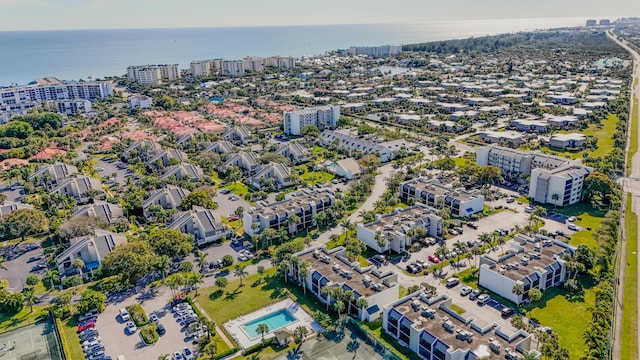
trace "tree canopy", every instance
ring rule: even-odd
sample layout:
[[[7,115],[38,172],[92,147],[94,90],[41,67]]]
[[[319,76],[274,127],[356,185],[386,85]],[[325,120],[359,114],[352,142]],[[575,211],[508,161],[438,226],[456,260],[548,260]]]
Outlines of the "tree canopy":
[[[148,238],[149,243],[156,254],[161,255],[165,255],[169,257],[173,257],[186,255],[192,251],[193,247],[193,243],[192,236],[184,234],[177,230],[163,228],[165,229],[158,229],[151,233]]]
[[[133,283],[149,272],[154,264],[154,256],[151,247],[148,242],[140,241],[134,241],[117,248],[106,255],[102,263],[103,270],[105,275],[119,275],[124,282]]]
[[[24,242],[26,236],[38,234],[47,231],[49,228],[49,220],[42,211],[34,209],[20,209],[14,211],[0,219],[0,227],[2,231],[4,239],[21,238]]]

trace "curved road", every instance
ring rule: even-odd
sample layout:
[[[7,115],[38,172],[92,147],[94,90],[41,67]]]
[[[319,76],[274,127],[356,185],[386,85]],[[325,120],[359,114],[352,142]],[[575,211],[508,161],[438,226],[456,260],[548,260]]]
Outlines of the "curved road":
[[[620,223],[623,234],[619,252],[618,288],[617,292],[618,304],[615,312],[614,329],[613,359],[620,359],[621,343],[622,319],[625,314],[622,305],[621,297],[624,293],[624,280],[626,271],[635,271],[637,276],[640,271],[640,261],[637,269],[627,268],[627,256],[637,256],[637,253],[631,254],[626,254],[625,250],[627,241],[634,241],[638,242],[638,239],[628,239],[625,230],[625,215],[637,216],[640,212],[640,152],[636,152],[631,159],[631,172],[628,177],[621,179],[624,193],[623,195],[621,217]],[[626,40],[619,40],[611,30],[606,33],[611,39],[630,53],[634,59],[634,66],[633,79],[635,87],[631,89],[631,102],[633,105],[633,94],[636,99],[640,99],[640,55],[626,44]],[[628,162],[629,150],[632,135],[640,140],[640,126],[637,134],[632,134],[628,131],[627,147],[626,152]],[[625,209],[626,199],[627,192],[632,198],[632,209]],[[636,111],[640,112],[640,103],[636,103]],[[637,299],[640,299],[640,286],[638,289]],[[638,342],[638,351],[640,354],[640,342]],[[638,314],[638,323],[640,323],[640,314]],[[629,123],[629,129],[631,129],[631,120]],[[638,336],[636,328],[636,338]]]

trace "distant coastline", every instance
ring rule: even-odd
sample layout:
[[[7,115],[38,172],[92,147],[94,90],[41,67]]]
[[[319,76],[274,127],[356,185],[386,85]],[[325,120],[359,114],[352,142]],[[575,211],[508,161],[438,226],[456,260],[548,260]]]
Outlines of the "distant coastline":
[[[504,33],[584,25],[586,17],[565,18],[517,19],[457,21],[439,21],[420,24],[393,24],[245,27],[95,30],[13,31],[0,31],[0,86],[9,86],[13,84],[25,84],[39,77],[51,76],[67,80],[92,79],[125,74],[127,66],[151,63],[179,63],[181,68],[187,68],[192,60],[212,58],[240,59],[246,56],[311,56],[350,46],[363,46],[389,44],[404,44],[455,39]]]

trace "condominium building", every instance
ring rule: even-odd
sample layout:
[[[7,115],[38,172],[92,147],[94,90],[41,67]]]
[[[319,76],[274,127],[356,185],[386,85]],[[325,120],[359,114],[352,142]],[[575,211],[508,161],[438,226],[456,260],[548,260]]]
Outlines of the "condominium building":
[[[416,178],[402,183],[400,187],[400,198],[405,201],[410,200],[416,201],[438,209],[446,208],[450,209],[452,217],[468,217],[475,213],[483,211],[484,207],[484,197],[479,190],[454,189],[441,183],[435,179]]]
[[[576,165],[572,165],[564,167],[550,170],[540,168],[532,170],[529,191],[529,197],[540,203],[547,203],[559,206],[565,206],[577,203],[582,199],[582,190],[585,178],[594,170],[592,168]]]
[[[53,110],[57,110],[66,114],[71,114],[79,112],[87,112],[91,111],[91,104],[80,100],[93,100],[114,95],[110,81],[73,82],[61,81],[55,78],[40,78],[35,80],[35,84],[30,85],[6,88],[0,88],[0,120],[7,121],[14,116],[25,115],[29,109],[38,107],[44,103],[50,102],[53,106]]]
[[[221,71],[221,75],[232,76],[237,76],[241,75],[245,73],[244,62],[241,60],[224,60],[222,64]]]
[[[175,210],[179,208],[184,198],[191,193],[189,190],[179,187],[171,185],[167,185],[162,189],[154,190],[149,193],[147,198],[143,201],[142,205],[143,215],[148,219],[154,215],[150,208],[154,205],[159,205],[165,210]]]
[[[48,191],[52,194],[66,195],[74,198],[78,203],[83,204],[94,198],[98,197],[101,199],[105,199],[106,197],[100,181],[96,179],[85,176],[80,176],[63,180],[55,187]],[[98,194],[96,195],[90,194],[93,190]]]
[[[108,224],[113,224],[120,220],[124,214],[123,208],[119,205],[101,201],[81,207],[77,209],[72,213],[71,217],[76,217],[83,216],[95,218],[100,219]]]
[[[563,242],[540,235],[533,238],[517,233],[513,240],[507,244],[508,248],[506,254],[499,256],[491,254],[485,254],[480,257],[479,285],[484,287],[510,301],[516,304],[520,304],[525,300],[529,299],[529,291],[534,288],[545,290],[563,283],[567,280],[567,273],[564,255],[572,256],[575,252],[575,248]],[[525,291],[521,294],[514,293],[513,289],[516,284],[523,285]]]
[[[194,236],[196,246],[200,246],[211,242],[218,241],[224,238],[230,238],[233,234],[233,230],[221,221],[215,219],[213,211],[202,207],[194,206],[192,210],[175,214],[171,223],[167,225],[167,228],[174,229],[186,234],[190,234]]]
[[[264,59],[260,57],[245,57],[243,60],[243,67],[244,71],[247,71],[260,72],[264,70]]]
[[[509,181],[518,180],[521,174],[527,175],[531,174],[532,169],[537,168],[553,169],[570,164],[570,160],[551,155],[534,152],[523,152],[507,148],[496,146],[488,146],[476,149],[476,163],[480,166],[496,166],[501,172],[504,179]]]
[[[532,336],[524,330],[518,330],[509,324],[509,320],[498,318],[488,322],[486,316],[474,316],[472,311],[457,312],[461,304],[455,307],[451,298],[444,294],[430,298],[422,289],[384,306],[382,327],[385,332],[423,359],[435,360],[500,359],[520,359],[524,357],[517,353],[530,354],[539,359],[541,354],[532,346]],[[472,303],[469,307],[477,307]]]
[[[402,50],[402,45],[383,45],[381,46],[375,46],[371,47],[359,46],[350,47],[347,52],[352,55],[364,55],[372,57],[384,57],[391,56],[399,54]]]
[[[335,146],[351,156],[357,157],[363,154],[376,154],[379,158],[381,162],[387,162],[393,159],[400,150],[406,151],[410,149],[411,144],[402,139],[379,143],[369,140],[359,138],[343,131],[324,130],[319,137],[325,146]]]
[[[153,101],[151,97],[144,95],[141,95],[137,96],[133,96],[129,98],[130,108],[131,109],[139,108],[143,109],[151,107],[153,105]]]
[[[127,69],[127,73],[129,80],[138,83],[148,85],[157,85],[164,81],[172,81],[180,79],[180,72],[178,64],[160,64],[156,65],[151,65],[129,66]]]
[[[437,210],[419,203],[405,209],[395,209],[390,213],[382,215],[378,215],[374,221],[364,224],[360,222],[357,226],[357,238],[371,248],[380,253],[388,250],[392,250],[399,253],[403,252],[410,248],[416,238],[415,230],[420,229],[424,229],[426,233],[437,238],[442,238],[442,220],[437,214]]]
[[[195,77],[202,77],[211,75],[213,72],[213,64],[211,60],[195,60],[190,63],[190,67],[191,75]]]
[[[329,210],[335,203],[335,198],[333,193],[328,190],[322,190],[302,189],[295,193],[286,194],[285,200],[270,204],[263,202],[258,202],[255,208],[246,209],[243,215],[243,222],[246,235],[251,235],[260,233],[267,228],[271,228],[278,231],[285,230],[290,233],[294,233],[316,225],[316,215],[322,212]],[[288,220],[291,215],[296,215],[299,219],[298,223]]]
[[[283,113],[284,131],[286,134],[293,135],[300,135],[303,128],[310,125],[316,126],[319,130],[330,129],[335,129],[340,115],[340,107],[338,106],[326,105],[328,106],[321,106],[291,111],[286,111]]]
[[[99,267],[107,254],[113,251],[118,247],[127,243],[127,237],[123,234],[119,234],[99,229],[94,229],[94,234],[76,238],[70,240],[71,246],[56,256],[56,266],[61,276],[76,274],[78,270],[74,265],[74,260],[81,259],[84,265],[82,269],[83,274],[95,269]]]
[[[29,178],[29,180],[49,188],[53,187],[62,181],[73,176],[78,173],[78,168],[72,165],[61,163],[57,163],[55,164],[45,165],[38,168]]]
[[[328,250],[324,246],[307,249],[292,255],[297,259],[298,263],[305,262],[309,264],[306,277],[301,280],[298,267],[292,264],[287,275],[291,278],[305,284],[306,288],[322,302],[329,306],[335,303],[335,298],[323,295],[323,287],[338,287],[347,292],[353,292],[353,300],[345,304],[345,313],[363,321],[374,321],[382,317],[382,310],[384,306],[397,300],[399,296],[399,288],[397,274],[392,270],[380,271],[372,265],[363,266],[357,261],[352,262],[347,257],[346,249],[341,246]],[[363,297],[366,301],[366,306],[360,307],[356,306],[356,301]]]

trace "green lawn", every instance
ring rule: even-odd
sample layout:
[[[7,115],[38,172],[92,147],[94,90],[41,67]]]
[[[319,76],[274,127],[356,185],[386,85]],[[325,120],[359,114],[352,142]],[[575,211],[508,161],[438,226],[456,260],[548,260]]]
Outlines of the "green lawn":
[[[574,216],[578,219],[574,223],[584,229],[571,236],[569,243],[572,245],[577,246],[584,243],[594,250],[598,248],[598,245],[593,236],[594,231],[598,228],[605,214],[605,212],[599,209],[594,208],[588,203],[579,203],[566,207],[556,209],[552,207],[547,207],[547,211],[554,211],[569,216]]]
[[[301,175],[302,180],[314,183],[323,183],[330,182],[334,177],[334,175],[330,173],[323,171],[313,171],[311,172],[307,172]]]
[[[464,158],[465,157],[455,157],[453,159],[455,163],[456,167],[460,167],[464,165],[469,162],[470,162],[469,160]]]
[[[531,318],[538,320],[542,325],[549,326],[558,334],[561,347],[567,348],[570,353],[570,359],[579,359],[583,354],[586,348],[582,336],[583,332],[591,318],[589,308],[595,303],[595,294],[593,290],[593,282],[582,281],[584,288],[584,296],[578,296],[572,295],[558,288],[552,288],[545,291],[541,300],[527,307],[529,311],[527,315]]]
[[[638,123],[638,99],[634,94],[632,101],[631,127],[631,134],[629,148],[627,167],[627,174],[630,174],[631,170],[631,159],[634,154],[638,151],[638,128],[639,124]]]
[[[588,128],[584,130],[567,130],[559,131],[559,133],[579,132],[587,136],[593,136],[598,138],[597,149],[588,153],[592,157],[603,157],[609,154],[613,146],[613,140],[612,136],[616,131],[616,125],[619,120],[616,114],[608,114],[606,118],[602,120],[600,128],[595,124],[590,124]],[[572,152],[563,150],[551,149],[547,147],[543,147],[542,152],[573,159],[582,158],[583,151]]]
[[[638,234],[638,219],[636,214],[631,211],[631,195],[627,196],[627,213],[625,217],[625,226],[627,242],[625,251],[626,255],[626,263],[619,266],[625,266],[624,286],[622,316],[618,317],[622,319],[621,337],[621,359],[637,359],[638,355],[637,351],[638,347],[638,305],[637,301],[638,285],[637,271],[638,267],[638,248],[637,244]]]
[[[68,346],[68,350],[71,356],[71,359],[84,359],[84,354],[77,333],[77,324],[76,319],[72,318],[67,321],[63,321],[63,325],[61,329],[61,336],[65,339]]]
[[[9,315],[4,313],[0,313],[0,333],[2,333],[21,327],[33,324],[38,321],[43,317],[46,317],[47,315],[46,307],[40,306],[33,306],[33,313],[27,305],[21,311],[13,315]]]
[[[456,275],[460,280],[461,281],[467,285],[475,289],[478,289],[478,277],[479,273],[477,267],[473,267],[460,272]]]
[[[230,190],[235,194],[238,196],[243,197],[247,194],[249,193],[249,188],[245,185],[239,182],[234,182],[236,183],[229,184],[223,187]]]

